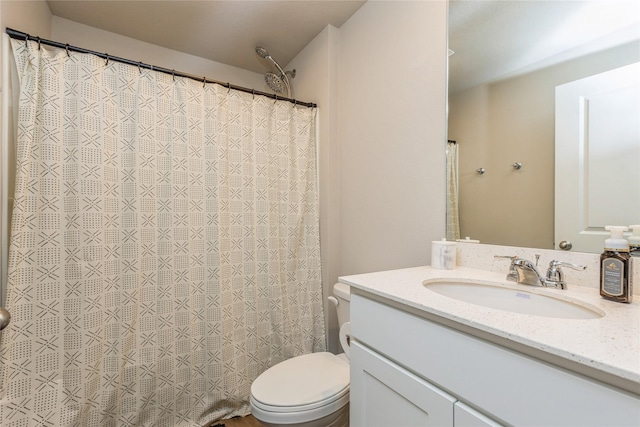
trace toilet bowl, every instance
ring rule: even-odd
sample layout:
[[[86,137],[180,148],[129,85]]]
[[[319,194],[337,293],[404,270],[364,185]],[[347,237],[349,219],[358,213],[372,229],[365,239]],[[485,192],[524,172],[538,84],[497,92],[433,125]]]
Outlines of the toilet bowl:
[[[252,383],[250,400],[251,410],[254,417],[267,427],[283,426],[300,427],[345,427],[349,425],[349,356],[348,337],[350,332],[349,315],[349,286],[338,283],[333,287],[336,297],[328,297],[336,305],[338,312],[338,320],[340,324],[340,342],[345,352],[337,355],[327,352],[313,353],[295,357],[279,363],[265,371]]]

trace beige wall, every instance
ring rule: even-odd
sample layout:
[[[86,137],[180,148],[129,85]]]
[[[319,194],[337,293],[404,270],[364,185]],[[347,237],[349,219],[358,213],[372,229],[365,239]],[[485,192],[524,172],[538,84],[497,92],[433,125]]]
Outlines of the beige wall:
[[[443,1],[403,2],[389,1],[369,1],[340,29],[340,67],[338,93],[340,160],[340,274],[343,275],[430,264],[430,242],[445,236],[445,136],[447,4]]]
[[[2,0],[0,3],[0,20],[3,33],[7,27],[43,38],[49,38],[51,35],[51,13],[45,0],[34,0],[30,1],[20,0]]]
[[[329,25],[287,65],[284,69],[296,69],[297,74],[293,82],[295,98],[305,101],[312,101],[318,105],[318,159],[320,214],[320,230],[323,292],[325,296],[332,294],[332,287],[339,275],[340,255],[339,237],[340,233],[339,180],[339,159],[338,122],[336,103],[336,92],[338,67],[339,29]],[[327,327],[329,349],[335,353],[338,349],[337,331],[339,327],[334,306],[325,298],[325,316]]]
[[[430,257],[430,241],[444,236],[445,213],[444,202],[445,175],[444,171],[446,48],[446,2],[381,2],[368,2],[339,29],[328,27],[285,68],[298,70],[294,85],[296,98],[319,103],[320,224],[323,265],[323,287],[327,296],[340,275],[428,264]],[[325,305],[328,322],[329,349],[337,351],[337,323],[333,307]]]
[[[550,249],[554,247],[554,182],[555,86],[635,62],[640,61],[640,44],[636,42],[599,53],[586,56],[538,71],[491,84],[480,85],[449,96],[449,123],[448,138],[459,142],[459,199],[461,235],[479,239],[482,243]],[[524,166],[518,172],[510,165],[520,161]],[[481,176],[474,171],[482,166],[487,172]]]
[[[52,16],[52,39],[88,49],[169,69],[173,69],[223,82],[229,82],[238,86],[251,87],[267,92],[265,85],[263,75],[199,57],[152,44],[54,16]],[[247,52],[248,56],[255,52]]]

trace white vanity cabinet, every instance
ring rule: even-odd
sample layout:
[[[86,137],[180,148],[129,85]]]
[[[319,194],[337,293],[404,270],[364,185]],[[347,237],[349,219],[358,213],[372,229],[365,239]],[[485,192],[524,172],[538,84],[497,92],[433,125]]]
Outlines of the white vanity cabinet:
[[[383,299],[352,290],[351,305],[351,330],[352,334],[350,407],[352,427],[401,426],[491,426],[506,425],[529,426],[640,426],[640,396],[602,383],[440,324],[417,313],[412,315],[401,305],[393,306]]]

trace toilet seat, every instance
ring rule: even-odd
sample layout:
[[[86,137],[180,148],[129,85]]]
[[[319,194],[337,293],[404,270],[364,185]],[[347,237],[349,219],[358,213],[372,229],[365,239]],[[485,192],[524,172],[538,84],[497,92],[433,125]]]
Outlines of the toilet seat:
[[[282,362],[270,368],[258,377],[251,386],[251,402],[254,407],[270,413],[287,413],[291,414],[311,411],[317,416],[319,412],[331,412],[349,402],[349,365],[343,358],[327,352],[321,352],[296,357]]]

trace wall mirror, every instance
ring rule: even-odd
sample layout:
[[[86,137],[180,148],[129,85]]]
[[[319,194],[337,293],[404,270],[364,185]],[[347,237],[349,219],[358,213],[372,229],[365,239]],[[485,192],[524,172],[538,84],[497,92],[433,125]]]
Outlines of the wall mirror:
[[[632,1],[475,1],[449,0],[449,65],[448,138],[456,141],[457,161],[458,219],[461,238],[468,236],[482,243],[558,250],[560,241],[554,237],[556,188],[573,172],[555,167],[556,87],[640,62],[640,2]],[[636,171],[621,177],[619,169],[612,180],[631,200],[623,216],[597,219],[601,226],[622,221],[640,222],[640,193],[640,174]],[[620,151],[618,156],[640,160],[640,141],[634,136],[635,144]],[[580,252],[600,252],[604,237],[598,236],[598,249],[573,247]],[[591,195],[590,205],[601,206],[611,202]],[[447,214],[448,226],[455,223],[455,209]]]

